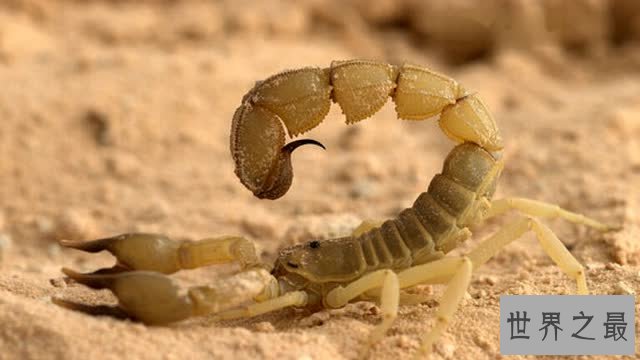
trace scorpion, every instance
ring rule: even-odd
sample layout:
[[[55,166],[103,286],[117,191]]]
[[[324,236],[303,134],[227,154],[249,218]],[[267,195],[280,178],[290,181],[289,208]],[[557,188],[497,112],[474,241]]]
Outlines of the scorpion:
[[[438,124],[442,131],[457,144],[447,155],[442,169],[413,203],[394,218],[380,223],[365,221],[349,236],[294,245],[281,250],[273,267],[262,264],[252,241],[240,236],[224,236],[192,241],[176,241],[160,234],[130,233],[86,242],[61,240],[63,246],[90,252],[109,251],[118,259],[114,267],[83,274],[67,268],[61,269],[68,277],[91,288],[111,290],[119,300],[119,306],[130,316],[148,324],[165,324],[196,316],[209,315],[218,320],[251,317],[289,307],[338,308],[356,300],[373,299],[379,301],[381,320],[368,336],[367,351],[381,339],[396,319],[399,305],[425,302],[425,297],[405,290],[423,284],[446,284],[435,317],[435,324],[422,338],[418,354],[427,355],[451,321],[470,283],[472,273],[505,246],[530,231],[535,235],[543,250],[566,275],[575,280],[578,294],[589,294],[584,269],[553,232],[538,218],[560,218],[605,232],[616,228],[552,204],[519,197],[492,199],[504,165],[502,137],[492,116],[477,94],[469,92],[453,79],[424,67],[408,64],[397,66],[374,61],[333,61],[329,68],[309,67],[285,71],[258,82],[243,98],[233,117],[230,140],[230,149],[238,179],[259,199],[276,199],[284,195],[292,184],[291,154],[298,147],[309,144],[324,147],[321,143],[310,139],[295,140],[285,144],[285,130],[293,138],[318,126],[326,116],[332,102],[338,103],[349,125],[368,118],[382,108],[391,96],[399,119],[424,120],[439,115]],[[233,262],[240,263],[241,272],[207,286],[192,286],[185,293],[166,275],[180,270]],[[472,236],[470,229],[510,210],[518,211],[519,216],[488,237],[466,255],[444,256]]]

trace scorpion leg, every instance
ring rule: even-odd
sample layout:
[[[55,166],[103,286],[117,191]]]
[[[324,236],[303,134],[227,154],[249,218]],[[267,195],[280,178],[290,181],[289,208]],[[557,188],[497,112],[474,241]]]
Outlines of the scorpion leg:
[[[191,269],[214,264],[227,263],[235,260],[239,261],[243,268],[258,266],[259,262],[253,242],[245,238],[237,236],[225,236],[213,238],[208,238],[197,241],[174,241],[163,235],[139,233],[130,233],[117,236],[85,242],[61,240],[60,245],[88,252],[98,252],[106,250],[113,254],[117,259],[117,264],[113,272],[125,270],[146,270],[169,274],[182,269]],[[106,269],[97,270],[96,274],[105,273]]]
[[[423,294],[415,293],[409,293],[403,290],[400,290],[399,299],[399,305],[405,306],[406,305],[414,305],[421,304],[433,299],[432,295]],[[367,292],[358,298],[367,301],[379,302],[381,295],[380,289],[374,289],[374,290]]]
[[[484,241],[468,254],[473,264],[474,269],[479,267],[487,261],[506,245],[519,238],[528,231],[533,231],[543,249],[547,254],[567,275],[576,280],[578,294],[588,294],[588,290],[584,270],[582,266],[568,250],[552,231],[538,220],[530,217],[521,217],[521,218],[507,225]]]
[[[433,343],[438,339],[445,330],[458,307],[466,291],[470,282],[472,271],[472,263],[468,257],[451,257],[437,260],[433,262],[415,266],[405,270],[398,274],[401,289],[419,284],[432,283],[447,283],[447,287],[440,301],[440,305],[436,314],[436,323],[432,330],[423,337],[421,346],[419,351],[419,355],[427,355],[431,352]]]
[[[189,288],[185,294],[181,294],[179,287],[167,276],[157,272],[149,271],[129,271],[116,274],[81,274],[69,269],[62,270],[69,277],[82,284],[95,289],[110,289],[118,299],[120,307],[129,315],[147,324],[164,324],[181,320],[194,316],[200,316],[225,310],[239,305],[251,297],[256,297],[268,291],[268,285],[275,280],[265,269],[255,268],[225,279],[221,279],[211,286],[198,286]],[[77,309],[73,303],[63,302],[65,307]]]
[[[509,210],[514,209],[531,216],[549,218],[561,218],[574,223],[588,226],[601,231],[608,231],[617,229],[620,227],[606,225],[595,220],[578,213],[576,213],[563,209],[557,205],[543,202],[531,199],[514,197],[502,199],[492,201],[490,210],[487,217],[493,217],[504,213]]]
[[[308,294],[303,291],[295,291],[286,293],[281,296],[261,302],[252,304],[236,309],[229,310],[219,313],[214,316],[214,320],[227,320],[246,317],[251,317],[293,306],[297,307],[306,305],[308,298]]]
[[[381,288],[380,304],[383,320],[372,332],[369,337],[369,342],[366,351],[368,351],[371,346],[382,338],[397,316],[399,301],[399,282],[396,273],[390,270],[378,270],[366,275],[359,279],[345,286],[339,286],[329,292],[326,296],[325,301],[328,306],[332,308],[338,308],[344,306],[350,301],[371,290],[377,288]]]

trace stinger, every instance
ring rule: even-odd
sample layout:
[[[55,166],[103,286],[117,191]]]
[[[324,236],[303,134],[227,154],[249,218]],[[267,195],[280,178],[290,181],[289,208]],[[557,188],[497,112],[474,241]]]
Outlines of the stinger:
[[[263,190],[254,193],[258,198],[275,200],[284,195],[289,189],[292,183],[293,175],[293,171],[291,161],[291,155],[293,151],[301,146],[309,144],[318,146],[326,150],[326,147],[321,143],[312,139],[300,139],[289,143],[282,147],[280,151],[280,156],[276,159],[276,163],[267,177],[265,182],[262,187]]]
[[[315,145],[322,148],[322,149],[326,150],[326,147],[321,143],[320,142],[313,139],[298,139],[300,140],[293,141],[285,145],[282,149],[283,152],[287,152],[291,153],[299,147],[305,145],[312,144],[310,145]]]

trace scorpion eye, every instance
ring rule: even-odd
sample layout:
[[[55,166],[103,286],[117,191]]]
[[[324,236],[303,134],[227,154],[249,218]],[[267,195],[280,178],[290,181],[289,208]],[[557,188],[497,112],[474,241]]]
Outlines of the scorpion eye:
[[[313,249],[319,248],[320,246],[320,242],[318,241],[312,241],[309,243],[309,247]]]
[[[289,261],[288,260],[287,264],[289,267],[293,268],[297,268],[300,267],[296,264]]]

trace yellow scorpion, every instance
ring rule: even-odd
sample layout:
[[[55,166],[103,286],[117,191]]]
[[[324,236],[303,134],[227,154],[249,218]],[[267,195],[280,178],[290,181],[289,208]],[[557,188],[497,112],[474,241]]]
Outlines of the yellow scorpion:
[[[322,145],[314,140],[296,140],[285,145],[285,127],[291,139],[319,125],[328,112],[332,101],[338,103],[350,124],[372,116],[392,97],[399,119],[420,120],[439,115],[438,123],[443,132],[458,144],[447,156],[441,173],[436,175],[411,206],[380,225],[365,222],[350,236],[322,241],[316,240],[282,249],[272,269],[261,264],[252,241],[242,237],[230,236],[178,242],[156,234],[128,234],[87,242],[62,241],[62,245],[91,252],[109,250],[117,259],[117,265],[85,275],[63,268],[66,275],[92,288],[108,288],[118,297],[120,306],[131,316],[149,324],[161,324],[212,313],[215,319],[250,317],[288,307],[313,307],[338,308],[354,300],[375,298],[379,301],[382,319],[369,336],[367,350],[384,336],[396,317],[399,304],[421,303],[427,298],[401,290],[421,284],[446,284],[433,328],[421,339],[420,354],[428,354],[451,320],[469,285],[472,273],[505,246],[529,231],[533,231],[543,249],[561,270],[576,281],[578,294],[588,294],[584,269],[552,231],[537,219],[556,217],[604,231],[613,229],[599,222],[550,204],[523,198],[492,199],[504,163],[501,154],[503,142],[495,122],[478,95],[468,92],[454,80],[424,67],[406,64],[397,66],[371,61],[354,60],[333,62],[329,68],[311,67],[282,72],[256,84],[244,97],[234,115],[231,133],[231,153],[235,162],[235,171],[241,182],[259,198],[275,199],[285,194],[292,182],[291,152],[302,144]],[[209,286],[191,287],[184,295],[166,275],[177,270],[238,261],[244,270],[229,279],[221,279]],[[466,256],[444,256],[471,236],[470,228],[511,209],[519,211],[522,215],[486,239]]]

